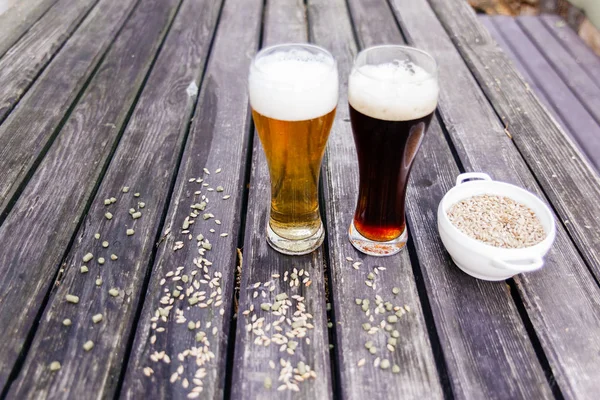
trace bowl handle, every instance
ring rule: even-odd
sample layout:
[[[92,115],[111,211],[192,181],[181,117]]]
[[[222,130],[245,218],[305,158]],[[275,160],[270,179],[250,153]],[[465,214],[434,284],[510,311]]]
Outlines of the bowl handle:
[[[504,260],[497,258],[492,261],[492,265],[496,267],[512,271],[517,273],[521,273],[534,271],[542,267],[544,262],[541,257],[537,256],[538,257],[534,257],[517,260]],[[518,260],[519,264],[515,264]]]
[[[484,173],[470,172],[471,173],[466,173],[460,174],[457,178],[456,182],[456,186],[460,185],[460,184],[464,183],[464,181],[471,179],[479,179],[488,181],[492,181],[492,178],[488,175]]]

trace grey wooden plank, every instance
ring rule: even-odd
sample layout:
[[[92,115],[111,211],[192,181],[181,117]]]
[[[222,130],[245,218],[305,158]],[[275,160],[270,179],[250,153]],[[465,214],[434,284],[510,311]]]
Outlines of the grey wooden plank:
[[[308,41],[308,28],[306,16],[306,8],[303,0],[267,0],[265,4],[261,46],[264,47],[282,43],[304,43]],[[253,165],[256,169],[252,171],[251,181],[261,185],[268,184],[269,182],[266,160],[263,149],[256,149],[257,144],[261,147],[259,138],[256,134],[253,147]],[[254,201],[258,204],[262,204],[261,210],[266,203],[258,203],[258,197],[254,198],[260,193],[256,190],[248,196],[250,202]],[[260,156],[256,159],[255,154]],[[268,196],[263,198],[268,200]]]
[[[12,6],[8,4],[8,9],[3,10],[0,14],[0,57],[5,54],[8,49],[17,42],[22,35],[58,0],[14,0]]]
[[[0,58],[0,123],[6,116],[27,90],[31,84],[80,23],[98,0],[59,0],[8,52],[4,57]]]
[[[527,70],[508,44],[494,23],[495,17],[483,14],[478,14],[478,19],[486,28],[490,34],[504,52],[509,55],[512,62],[525,80],[534,90],[540,99],[543,99],[538,92],[536,84]],[[542,97],[543,93],[541,93]]]
[[[511,182],[527,189],[541,197],[545,196],[513,142],[507,135],[475,80],[476,69],[469,70],[462,57],[467,47],[465,42],[454,48],[452,40],[458,40],[452,29],[449,36],[438,19],[450,30],[455,19],[461,21],[460,38],[469,38],[469,49],[481,48],[493,54],[494,61],[505,57],[491,40],[488,33],[478,22],[472,11],[460,1],[442,2],[431,0],[431,5],[437,9],[435,14],[427,2],[420,0],[404,1],[402,10],[398,1],[393,3],[394,11],[411,43],[427,50],[443,62],[440,72],[441,94],[438,110],[466,171],[486,171],[498,180]],[[563,226],[558,224],[555,244],[546,257],[546,265],[542,270],[515,277],[527,313],[561,392],[567,397],[585,397],[599,390],[590,373],[600,362],[600,354],[596,349],[600,343],[600,289]],[[505,91],[505,72],[517,77],[511,64],[505,61],[500,72],[490,59],[485,65],[496,74],[487,77],[501,81],[500,89]],[[520,100],[514,100],[514,107],[520,107],[530,115],[535,111]],[[514,139],[520,132],[518,126],[509,125]],[[526,89],[520,80],[519,86],[511,87],[510,93]],[[576,309],[580,314],[576,316],[570,311]],[[473,30],[477,32],[477,36],[472,38]],[[548,122],[547,117],[539,119]]]
[[[338,385],[342,398],[360,398],[370,396],[392,398],[443,398],[442,389],[416,286],[409,255],[406,250],[393,256],[382,258],[370,257],[356,251],[348,240],[347,233],[354,213],[358,183],[358,169],[354,143],[350,127],[347,97],[347,81],[357,47],[345,1],[316,1],[308,1],[308,16],[311,39],[317,44],[329,49],[337,59],[341,85],[336,118],[328,144],[324,168],[326,172],[323,177],[328,237],[330,280],[329,285],[334,311],[334,332]],[[388,334],[382,331],[372,335],[362,329],[362,323],[380,324],[382,317],[374,314],[372,322],[355,300],[365,298],[370,300],[370,313],[374,313],[376,295],[396,306],[408,305],[411,311],[402,317],[395,326],[401,337],[394,352],[390,352],[386,347]],[[387,358],[392,365],[398,365],[401,371],[397,374],[374,366],[375,357]],[[375,266],[386,268],[378,271],[374,287],[370,288],[365,284],[368,274],[373,273]],[[374,356],[364,346],[370,339],[378,350]],[[402,292],[395,296],[391,293],[393,287],[400,287]],[[355,262],[362,263],[357,270],[352,267]],[[361,367],[357,363],[365,358],[365,365]]]
[[[564,225],[597,278],[600,276],[600,217],[593,211],[600,194],[600,181],[596,172],[583,160],[582,153],[573,149],[573,142],[567,139],[545,116],[531,97],[528,89],[518,84],[512,70],[502,65],[506,60],[502,55],[490,54],[486,65],[478,64],[487,58],[466,58],[467,62],[477,61],[478,69],[474,70],[476,78],[480,69],[492,69],[497,73],[502,72],[505,80],[497,82],[486,73],[486,78],[479,76],[479,82],[490,98],[493,94],[497,108],[505,123],[509,124],[511,132],[520,134],[513,135],[513,140],[528,162],[529,166],[534,172],[563,222],[569,221]],[[534,68],[544,69],[545,73],[559,80],[545,88],[549,99],[554,99],[556,111],[571,109],[570,113],[562,114],[570,131],[586,132],[597,130],[598,126],[582,107],[550,66],[539,57],[526,58],[537,63]],[[538,50],[526,39],[519,35],[515,42],[515,51],[522,46],[527,46],[520,51],[525,56]],[[502,27],[506,30],[512,29],[517,25],[509,19]],[[581,146],[585,148],[587,144],[582,142]]]
[[[98,63],[137,2],[130,0],[119,2],[101,0],[67,42],[62,49],[26,94],[0,127],[0,222],[6,214],[10,204],[19,192],[53,140],[63,118],[94,71]]]
[[[78,374],[91,374],[92,370],[100,371],[97,364],[80,353],[70,353],[73,358],[67,358],[69,350],[81,349],[81,343],[76,342],[77,334],[89,334],[84,329],[76,331],[70,343],[77,348],[60,347],[61,341],[70,338],[62,328],[60,315],[67,315],[75,321],[74,310],[99,312],[101,306],[86,300],[84,295],[93,293],[93,278],[98,271],[97,264],[91,265],[89,275],[80,275],[77,270],[81,264],[80,251],[87,246],[99,248],[97,241],[91,245],[86,239],[98,231],[105,233],[110,221],[100,222],[104,211],[99,216],[96,206],[92,207],[88,218],[82,226],[79,235],[75,234],[97,182],[108,162],[116,144],[121,130],[177,6],[177,1],[143,0],[108,53],[98,73],[93,79],[56,140],[0,229],[0,239],[4,244],[0,250],[0,268],[3,278],[0,294],[0,333],[4,339],[0,344],[0,386],[4,386],[19,354],[28,351],[23,346],[40,313],[59,267],[63,268],[55,283],[54,304],[42,318],[40,334],[34,341],[34,349],[25,368],[32,371],[32,375],[21,375],[23,379],[36,379],[12,388],[19,393],[41,398],[51,393],[58,396],[66,386],[81,393],[88,378]],[[53,357],[59,357],[63,364],[82,362],[90,363],[73,373],[56,377],[46,368]],[[139,139],[118,153],[114,163],[125,157],[133,162],[139,152],[147,149]],[[120,264],[129,261],[119,275],[120,269],[112,270],[120,280],[128,276],[128,268],[134,268],[136,251],[121,253]],[[117,176],[109,175],[100,192],[109,184],[119,185],[123,179],[134,179],[137,175],[123,166]],[[64,303],[64,291],[75,292],[83,299],[78,309]],[[112,319],[111,311],[122,306],[122,313],[133,307],[128,294],[125,304],[110,302],[107,319]],[[125,247],[124,227],[116,232],[112,252]],[[117,19],[115,12],[126,10],[132,4],[123,4],[122,8],[110,8],[107,17]],[[109,377],[114,389],[115,370],[103,370],[105,380]],[[99,344],[102,338],[109,343],[117,337],[108,332],[105,337],[93,336]],[[155,206],[152,202],[154,193],[144,193],[149,209]],[[62,264],[70,244],[74,239],[76,243],[68,259]],[[94,358],[115,356],[119,354],[99,351]],[[141,136],[149,135],[153,127],[143,126]],[[123,217],[114,217],[113,226],[117,226]],[[158,181],[162,175],[155,173],[151,179]],[[140,172],[153,172],[138,165]],[[107,279],[106,285],[121,284]],[[129,144],[125,137],[120,148]],[[86,278],[91,287],[82,285]],[[104,273],[112,271],[108,264]],[[27,390],[40,391],[35,395]]]
[[[563,19],[555,15],[542,15],[540,17],[549,31],[553,33],[557,39],[561,42],[565,49],[571,53],[577,63],[587,72],[589,77],[595,80],[596,84],[600,84],[600,57],[578,36],[576,32],[567,25]]]
[[[438,120],[434,117],[412,171],[407,198],[407,217],[409,224],[409,233],[415,245],[419,268],[426,290],[452,391],[454,398],[551,398],[550,389],[517,309],[505,284],[480,281],[469,277],[456,268],[444,249],[437,231],[437,207],[445,192],[453,186],[459,171]],[[370,46],[380,43],[405,43],[387,3],[380,0],[361,1],[350,0],[349,4],[360,42],[364,46]],[[444,59],[438,57],[441,68],[452,68],[444,64]],[[513,344],[507,348],[506,343]]]
[[[196,98],[196,94],[188,91],[189,86],[199,84],[220,7],[219,3],[207,0],[183,2],[164,42],[138,102],[87,216],[77,236],[77,241],[65,258],[60,285],[53,290],[22,370],[10,393],[15,398],[51,397],[74,398],[114,398],[120,376],[125,374],[126,354],[131,333],[135,328],[135,314],[143,294],[144,277],[153,254],[158,234]],[[146,4],[143,18],[136,20],[158,33],[140,31],[129,43],[158,38],[165,30],[166,18],[156,19],[150,14],[157,4]],[[88,263],[89,272],[83,275],[79,270],[84,255],[90,251],[96,258]],[[48,372],[48,364],[57,359],[63,366],[58,373]],[[65,302],[65,295],[76,293],[79,297],[79,304],[74,306]],[[130,207],[140,210],[143,216],[135,222],[128,211]],[[178,2],[163,2],[163,10],[171,14]],[[96,343],[89,355],[82,346],[88,339]],[[103,200],[113,196],[119,199],[115,205],[105,206]],[[98,313],[103,313],[103,321],[95,326],[91,318]],[[129,48],[124,57],[143,56]],[[60,322],[68,317],[73,324],[66,328]],[[113,298],[108,291],[118,287],[119,295]],[[107,259],[104,266],[97,262],[99,255]],[[104,215],[107,211],[115,215],[109,222]],[[127,236],[126,228],[135,229],[135,235]],[[105,240],[110,243],[106,250],[101,243]],[[122,192],[124,185],[132,189],[127,193]],[[94,238],[95,231],[101,234],[100,240]],[[95,281],[99,278],[103,280],[100,288]],[[113,261],[110,254],[116,254],[119,258]],[[145,207],[139,208],[139,201],[145,202]]]
[[[589,77],[585,71],[576,61],[572,56],[550,32],[545,28],[545,26],[538,17],[528,16],[523,16],[516,19],[518,23],[533,42],[561,77],[574,94],[600,125],[600,87],[594,80]],[[582,139],[585,141],[592,139],[592,135],[587,135]],[[598,156],[600,156],[600,151],[597,152]]]
[[[198,103],[164,224],[170,232],[163,237],[155,259],[126,374],[121,396],[128,399],[151,398],[185,398],[197,387],[202,387],[201,398],[222,398],[225,392],[228,344],[233,308],[233,297],[235,272],[238,266],[237,239],[242,217],[241,212],[251,118],[248,107],[247,76],[250,60],[257,49],[262,12],[262,0],[228,0],[224,4],[199,97]],[[190,276],[188,284],[179,282],[182,299],[174,303],[168,318],[155,318],[158,308],[170,306],[161,299],[172,294],[178,284],[168,273],[182,266],[181,274]],[[212,213],[215,217],[210,219],[196,218],[189,228],[192,239],[182,230],[184,222],[192,210],[190,206],[201,201],[200,195],[193,194],[199,190],[209,200],[203,213]],[[204,251],[196,244],[199,233],[212,243],[212,249]],[[170,363],[152,361],[153,354],[164,351],[170,358]],[[212,188],[223,186],[224,192],[210,191],[205,182]],[[153,373],[149,377],[144,375],[144,368],[153,368]],[[184,352],[192,348],[200,349],[201,354]],[[188,328],[189,322],[196,322],[197,326],[193,331]],[[184,247],[174,251],[175,244],[180,241]],[[204,182],[188,182],[192,178],[202,178]],[[187,299],[201,295],[195,304]],[[183,318],[176,318],[180,311]],[[205,167],[210,173],[202,172]]]
[[[541,55],[534,49],[530,52],[522,52],[518,53],[512,49],[508,41],[503,37],[505,28],[511,33],[511,27],[515,24],[503,24],[504,16],[496,16],[492,17],[486,16],[478,16],[478,18],[486,27],[495,40],[500,44],[502,48],[510,57],[517,69],[520,73],[522,78],[535,94],[546,109],[552,116],[561,128],[572,137],[574,137],[569,124],[564,121],[554,103],[548,99],[543,89],[538,85],[537,80],[533,78],[528,69],[520,59],[520,55],[522,55],[531,62],[536,55]],[[581,124],[582,119],[574,118],[574,125]],[[585,154],[579,142],[575,142],[582,154]],[[525,44],[529,40],[525,37],[520,37]],[[539,67],[532,70],[534,75],[538,73]],[[589,123],[591,117],[583,121],[583,123]],[[555,88],[551,87],[548,92],[554,92]],[[584,106],[576,105],[580,110]],[[537,62],[544,62],[543,57]],[[547,81],[543,83],[547,85],[551,83]],[[567,117],[571,117],[571,114],[566,113]],[[525,35],[521,31],[520,35]],[[518,44],[522,40],[517,40]]]
[[[508,65],[506,58],[489,47],[489,37],[474,20],[474,16],[461,6],[450,14],[463,19],[461,29],[466,29],[468,35],[462,32],[460,42],[456,36],[451,36],[481,86],[503,120],[509,127],[515,144],[528,163],[562,221],[569,221],[564,225],[598,280],[600,273],[600,216],[594,211],[600,195],[600,178],[574,147],[572,143],[546,115],[528,90],[521,84],[512,67]],[[443,10],[439,7],[439,17],[443,24],[452,32],[459,28],[442,12],[449,7],[444,6]]]
[[[282,368],[280,358],[295,367],[302,361],[318,374],[316,379],[310,379],[298,384],[299,392],[288,391],[278,392],[278,398],[325,399],[332,397],[332,382],[330,365],[324,277],[325,257],[323,246],[310,254],[302,256],[286,256],[275,251],[267,243],[265,234],[270,200],[270,177],[264,152],[259,137],[255,133],[254,138],[250,184],[244,242],[244,260],[241,273],[238,320],[235,339],[236,343],[233,363],[232,398],[271,399],[280,383],[278,379]],[[292,296],[300,296],[305,299],[302,303],[312,317],[308,322],[315,327],[307,330],[306,338],[289,338],[299,343],[293,355],[280,352],[280,346],[274,342],[267,346],[253,343],[258,336],[254,331],[247,332],[247,327],[254,315],[265,318],[264,327],[277,321],[280,316],[261,309],[261,303],[275,303],[275,297],[285,292],[293,306],[284,314],[291,318],[298,303]],[[262,46],[268,46],[283,43],[307,41],[307,24],[304,3],[297,0],[267,1],[264,16]],[[299,285],[291,287],[288,280],[283,280],[286,274],[292,274],[294,270],[303,274],[299,279]],[[264,334],[271,339],[279,332],[272,328]],[[282,323],[283,331],[278,333],[284,335],[293,329]],[[265,379],[271,379],[272,388],[265,388]],[[274,369],[269,366],[269,360],[276,364]],[[260,288],[253,288],[256,282],[261,282]],[[272,282],[270,286],[264,287],[265,282]],[[244,312],[252,307],[253,312]]]
[[[545,106],[547,111],[551,113],[562,129],[571,134],[570,130],[556,111],[546,96],[543,90],[538,87],[537,82],[533,79],[528,70],[523,64],[516,53],[512,49],[502,35],[501,31],[497,28],[495,23],[496,17],[492,17],[487,15],[478,15],[478,19],[486,28],[494,39],[506,54],[508,55],[523,79],[530,87],[541,102]]]
[[[463,57],[490,101],[512,133],[513,142],[527,162],[567,230],[598,280],[600,275],[600,215],[594,211],[600,197],[600,178],[590,165],[584,160],[571,141],[547,115],[527,88],[522,83],[505,56],[489,46],[489,36],[475,20],[475,16],[461,5],[452,13],[455,17],[465,19],[461,24],[467,33],[461,33],[461,38],[451,35]],[[442,9],[435,3],[441,23],[452,32],[459,28],[442,11],[448,9],[447,5]]]
[[[499,16],[494,18],[494,22],[505,39],[512,47],[517,55],[522,59],[523,63],[532,73],[532,78],[541,92],[545,93],[553,108],[562,118],[577,144],[597,168],[600,164],[600,126],[586,108],[571,90],[554,68],[546,59],[539,49],[534,45],[514,19],[510,17]]]

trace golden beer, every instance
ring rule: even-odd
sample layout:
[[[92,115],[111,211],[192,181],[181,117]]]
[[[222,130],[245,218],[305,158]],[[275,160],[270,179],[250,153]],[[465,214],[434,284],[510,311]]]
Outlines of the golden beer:
[[[278,235],[286,239],[295,240],[305,239],[315,235],[321,226],[318,202],[318,184],[321,164],[330,130],[335,116],[335,108],[323,116],[312,119],[300,121],[285,121],[269,118],[253,110],[253,116],[256,127],[267,158],[271,180],[271,206],[270,227]]]
[[[271,204],[267,235],[268,243],[279,252],[294,255],[309,253],[320,246],[324,238],[324,228],[319,214],[318,195],[318,186],[321,163],[334,118],[338,99],[338,84],[337,67],[333,58],[327,51],[318,47],[304,44],[287,44],[267,48],[258,53],[251,66],[249,80],[249,94],[253,117],[257,132],[265,152],[271,179]]]

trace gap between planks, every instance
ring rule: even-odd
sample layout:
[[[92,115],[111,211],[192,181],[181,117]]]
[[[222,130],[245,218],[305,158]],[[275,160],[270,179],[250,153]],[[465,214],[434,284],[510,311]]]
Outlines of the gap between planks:
[[[488,33],[476,20],[474,13],[459,0],[451,0],[446,3],[435,0],[430,1],[440,20],[449,32],[462,32],[451,36],[479,84],[505,123],[510,125],[517,135],[513,134],[513,142],[525,159],[554,207],[562,224],[569,233],[596,279],[600,278],[600,225],[600,216],[593,212],[600,197],[600,178],[587,161],[583,159],[573,143],[548,116],[537,100],[522,83],[506,56],[495,48],[488,45],[490,38]],[[527,116],[517,111],[518,106],[527,107],[528,112]],[[502,78],[497,83],[493,78],[492,73]]]
[[[0,14],[0,60],[6,52],[27,33],[31,26],[41,19],[48,10],[58,0],[15,0],[15,4],[11,7]]]
[[[134,10],[139,0],[128,0],[124,2],[116,3],[106,0],[102,0],[99,4],[85,20],[80,28],[65,45],[63,50],[46,69],[45,76],[37,81],[31,88],[16,110],[12,112],[0,127],[0,154],[0,171],[6,174],[0,185],[0,226],[2,225],[37,168],[80,100],[107,53],[122,30],[125,22]],[[121,17],[108,19],[113,12]],[[68,68],[70,75],[62,73]]]
[[[490,45],[489,34],[481,26],[467,4],[457,1],[429,0],[437,14],[423,1],[410,0],[411,7],[405,7],[395,13],[404,26],[427,25],[428,29],[412,29],[410,33],[414,42],[437,54],[444,54],[445,60],[455,59],[452,72],[455,84],[461,84],[461,88],[474,87],[475,97],[484,99],[471,107],[466,99],[444,99],[443,90],[440,102],[440,113],[450,127],[449,132],[467,169],[482,170],[493,169],[496,178],[519,184],[543,197],[542,190],[536,185],[540,175],[548,172],[525,162],[520,151],[503,133],[497,121],[497,114],[481,108],[488,101],[482,95],[477,80],[494,106],[510,110],[528,105],[529,117],[507,111],[506,119],[520,121],[514,128],[513,143],[518,140],[515,135],[525,128],[530,135],[520,134],[519,138],[539,136],[539,130],[550,123],[556,132],[556,127],[534,97],[526,93],[522,82],[505,56],[495,45]],[[558,225],[556,242],[546,258],[546,267],[541,271],[514,277],[529,316],[548,357],[555,376],[565,395],[584,394],[594,390],[594,383],[587,373],[596,362],[597,354],[583,349],[579,344],[599,335],[600,317],[596,311],[600,302],[597,285],[562,225]],[[556,304],[557,298],[569,298],[569,305],[590,317],[583,320],[575,319],[566,309]],[[524,152],[525,157],[551,156],[556,149],[543,148],[536,153]],[[441,45],[454,50],[453,40],[457,46],[458,57],[441,49]],[[503,84],[490,91],[495,75]],[[555,137],[549,131],[540,141]],[[568,142],[563,151],[570,153],[573,149]],[[440,22],[451,33],[448,38]],[[564,329],[577,324],[577,329]],[[583,177],[594,179],[593,173]],[[554,283],[560,280],[561,284],[558,288]],[[453,91],[457,97],[462,91]],[[534,118],[539,124],[531,125]],[[559,139],[565,139],[560,131]],[[576,360],[571,356],[578,353]],[[569,164],[570,159],[561,165]],[[430,36],[439,31],[435,37]]]
[[[428,326],[433,345],[444,353],[436,358],[446,396],[460,398],[493,396],[502,393],[513,396],[531,394],[529,386],[540,387],[538,395],[548,395],[549,391],[545,383],[545,379],[529,341],[523,338],[525,331],[511,298],[501,284],[477,281],[458,270],[447,254],[439,239],[436,227],[436,209],[441,198],[454,184],[461,162],[446,134],[438,112],[431,125],[415,162],[407,197],[407,215],[412,242],[415,252],[411,255],[419,260],[413,266],[416,275],[423,278],[423,283],[418,285],[424,307],[432,312],[434,325]],[[411,32],[401,29],[389,10],[389,5],[380,1],[371,1],[368,5],[363,2],[350,1],[360,42],[365,46],[381,43],[404,43],[402,32],[410,36]],[[521,371],[521,380],[516,386],[512,382],[518,377],[508,367],[524,359],[530,365],[526,371]],[[507,340],[516,343],[516,348],[500,358],[494,355],[502,350],[502,343]],[[481,364],[488,366],[499,372],[493,377],[487,375]],[[501,321],[481,317],[490,315],[503,315]],[[425,24],[414,27],[412,34],[419,34]],[[445,81],[440,81],[441,89],[450,92]],[[484,356],[483,360],[474,356],[474,352]],[[412,15],[407,15],[412,21],[419,20]],[[446,387],[450,382],[452,390]],[[473,322],[482,319],[480,324]],[[486,348],[485,354],[481,348]]]
[[[339,386],[342,397],[357,397],[372,396],[374,388],[390,397],[424,397],[443,398],[441,386],[412,272],[409,256],[405,251],[391,257],[381,258],[368,257],[355,250],[348,241],[347,232],[354,211],[358,176],[355,150],[349,123],[346,90],[347,78],[357,49],[355,37],[345,1],[309,1],[308,6],[311,38],[317,44],[329,49],[337,59],[342,84],[335,122],[329,140],[325,168],[327,172],[324,178],[331,278],[330,287],[333,299],[335,327],[335,353],[339,374]],[[373,336],[372,340],[379,350],[378,356],[400,366],[399,372],[383,371],[374,364],[375,358],[365,348],[365,342],[372,338],[362,331],[361,323],[370,322],[364,311],[355,302],[357,298],[374,299],[376,294],[396,305],[410,305],[411,312],[401,318],[396,327],[402,339],[393,353],[386,349],[386,335]],[[376,289],[369,289],[365,284],[367,275],[374,272],[374,266],[383,267],[377,270]],[[392,295],[392,286],[399,286],[404,290],[397,296]],[[359,262],[358,271],[352,267],[355,262]],[[357,365],[364,358],[364,367]]]
[[[331,398],[332,394],[325,300],[324,296],[323,247],[308,255],[294,257],[281,254],[272,249],[266,242],[265,233],[268,218],[270,179],[266,160],[259,138],[255,133],[252,157],[252,170],[244,248],[244,265],[242,269],[239,310],[236,337],[236,347],[234,355],[232,398],[270,398],[275,395],[287,398]],[[287,294],[291,303],[297,303],[291,298],[298,294],[306,299],[307,311],[314,316],[310,321],[315,328],[308,330],[307,337],[311,341],[295,338],[289,339],[299,343],[293,355],[279,351],[279,345],[274,343],[264,346],[255,344],[255,330],[248,332],[246,328],[254,314],[264,317],[266,326],[272,325],[277,318],[268,311],[261,310],[261,303],[273,304],[275,296],[283,293]],[[307,34],[304,5],[295,0],[287,1],[268,1],[265,6],[262,37],[264,46],[287,42],[306,42]],[[288,360],[295,368],[300,360],[317,372],[317,379],[298,384],[299,393],[277,392],[279,384],[280,359]],[[299,286],[289,287],[290,280],[282,281],[286,275],[292,272],[292,268],[303,273]],[[272,388],[265,388],[265,382],[270,379]],[[260,288],[253,288],[256,282],[261,282]],[[271,329],[265,335],[270,337],[273,333]],[[273,362],[274,368],[269,367],[269,362]],[[252,306],[254,311],[247,313]],[[304,270],[311,275],[304,275]],[[262,286],[269,283],[268,287]]]
[[[0,58],[0,99],[4,99],[0,105],[0,125],[35,81],[43,72],[46,67],[65,45],[69,38],[79,27],[91,12],[98,5],[98,0],[80,0],[75,2],[67,0],[58,0],[48,11],[11,49],[4,57]]]
[[[250,127],[245,80],[251,56],[256,48],[260,22],[260,5],[257,0],[252,4],[244,2],[246,14],[238,13],[243,0],[225,2],[201,91],[200,97],[184,153],[168,214],[166,226],[172,230],[160,247],[153,268],[148,291],[121,395],[126,398],[136,398],[145,393],[156,395],[157,390],[165,396],[186,397],[192,389],[183,386],[183,378],[192,380],[196,364],[194,359],[180,363],[177,353],[196,345],[194,333],[205,332],[210,341],[210,351],[215,354],[215,359],[205,364],[207,376],[204,380],[202,396],[223,397],[226,370],[227,340],[230,326],[234,284],[233,280],[237,257],[236,249],[243,193],[236,190],[243,184],[246,166],[244,158]],[[225,187],[225,193],[232,193],[229,200],[211,199],[207,208],[223,221],[221,227],[231,234],[226,238],[214,238],[206,230],[214,224],[214,219],[196,222],[193,226],[202,225],[203,231],[194,230],[194,236],[201,232],[210,239],[213,247],[206,255],[213,262],[212,271],[222,273],[221,281],[223,305],[217,305],[221,310],[194,306],[185,312],[186,321],[199,321],[202,326],[193,333],[172,319],[159,322],[166,330],[158,335],[155,343],[150,342],[153,311],[160,306],[161,280],[174,265],[193,266],[197,257],[195,239],[189,243],[186,237],[180,236],[180,228],[188,212],[194,191],[203,187],[187,180],[191,177],[200,177],[208,182],[220,179]],[[173,358],[173,364],[151,363],[149,357],[155,349],[166,349]],[[180,237],[185,244],[181,250],[173,252],[173,246]],[[143,376],[143,369],[149,366],[155,370],[150,378]],[[173,385],[163,385],[163,379],[176,376]],[[224,168],[218,176],[214,173],[218,167]],[[201,172],[204,165],[212,173]],[[179,366],[174,364],[181,364],[183,375],[178,372]]]
[[[86,201],[95,190],[96,179],[103,173],[110,154],[114,149],[111,144],[118,140],[120,129],[125,123],[132,105],[164,33],[152,33],[151,24],[145,29],[138,29],[139,33],[148,40],[144,43],[129,35],[116,41],[109,54],[107,62],[112,61],[111,68],[104,68],[92,81],[88,91],[63,128],[56,144],[52,147],[41,168],[35,174],[33,180],[36,184],[29,185],[15,207],[19,212],[12,213],[0,230],[13,226],[11,235],[4,240],[15,240],[21,242],[17,249],[5,248],[3,252],[16,252],[15,256],[0,253],[0,258],[14,261],[4,265],[12,268],[4,272],[14,274],[22,263],[41,266],[30,272],[31,278],[41,283],[36,286],[28,285],[25,289],[34,290],[29,296],[24,289],[20,288],[20,295],[26,298],[18,304],[26,311],[45,306],[41,298],[49,295],[50,291],[44,291],[45,282],[56,273],[54,268],[74,242],[73,232],[83,226],[79,218],[89,205]],[[21,224],[14,226],[24,209],[28,211],[31,222],[51,227],[60,226],[58,230],[49,230],[45,233],[52,236],[52,242],[43,234],[35,236],[30,235],[31,229]],[[98,101],[97,96],[104,92],[98,89],[112,85],[121,88],[122,92],[112,93],[111,102],[104,103],[108,109],[97,110],[95,115],[90,106]],[[174,9],[166,4],[158,9],[150,20],[158,27],[163,26],[170,18]],[[25,325],[31,323],[31,316],[23,316],[11,334],[8,343],[19,341],[18,328],[28,331]],[[148,7],[147,14],[138,9],[136,18],[130,19],[127,25],[141,25],[145,17],[152,16],[152,7]],[[124,3],[112,12],[128,10],[136,2]],[[86,175],[72,178],[68,171],[70,166],[78,168],[78,173]],[[87,121],[86,128],[97,134],[82,134],[80,125],[81,121]],[[138,58],[129,57],[128,41],[138,52]],[[5,308],[10,306],[6,300],[0,313],[3,320],[11,312]],[[123,84],[114,80],[119,76],[119,71],[127,83]],[[6,364],[10,352],[4,352],[2,362]],[[78,156],[88,160],[88,164],[80,165]],[[102,124],[104,118],[111,120],[116,124]],[[98,143],[85,143],[88,138],[93,138]],[[91,183],[82,186],[77,179]],[[62,225],[63,219],[74,223]],[[30,208],[32,201],[38,208]],[[124,13],[121,18],[125,18],[130,14]],[[56,169],[68,172],[56,173]],[[68,156],[71,148],[75,151]],[[107,19],[113,14],[107,13]],[[58,281],[62,276],[59,271]]]

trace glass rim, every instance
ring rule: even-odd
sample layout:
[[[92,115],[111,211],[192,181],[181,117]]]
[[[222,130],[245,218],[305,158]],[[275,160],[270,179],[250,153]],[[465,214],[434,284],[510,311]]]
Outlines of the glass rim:
[[[251,71],[255,71],[263,75],[270,75],[257,65],[257,60],[261,58],[266,52],[279,49],[288,48],[294,46],[316,50],[320,52],[330,59],[332,62],[329,68],[318,76],[319,82],[330,74],[332,70],[337,69],[337,62],[334,56],[326,49],[320,46],[308,43],[302,43],[291,42],[287,43],[283,43],[265,47],[259,50],[252,59],[251,66]],[[268,80],[276,82],[287,82],[288,80],[273,79],[271,76]]]
[[[418,83],[430,80],[432,79],[437,80],[439,67],[437,62],[435,58],[429,53],[419,48],[407,45],[384,44],[382,45],[378,45],[365,48],[358,52],[354,58],[352,70],[355,71],[368,78],[376,80],[385,81],[385,79],[381,79],[359,70],[361,69],[356,66],[359,57],[364,54],[371,51],[375,50],[384,49],[395,49],[402,50],[408,52],[419,53],[427,58],[432,61],[433,70],[430,72],[431,76],[429,77],[414,81],[410,83]]]

